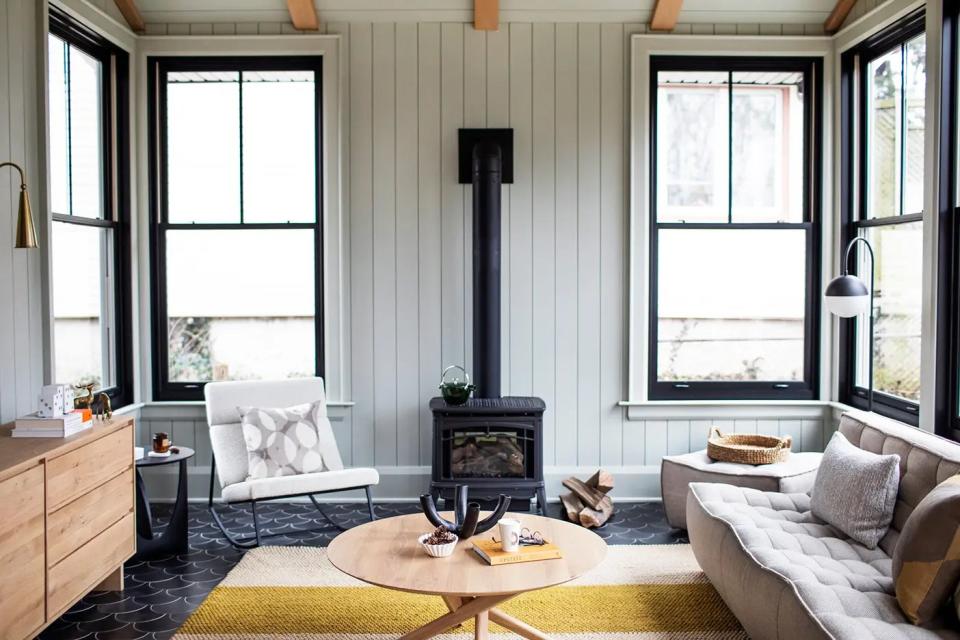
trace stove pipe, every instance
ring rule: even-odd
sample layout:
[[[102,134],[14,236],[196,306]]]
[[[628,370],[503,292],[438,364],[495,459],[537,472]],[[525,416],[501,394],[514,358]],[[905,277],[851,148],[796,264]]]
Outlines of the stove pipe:
[[[475,398],[499,398],[501,391],[501,210],[502,184],[512,182],[512,130],[460,130],[460,182],[472,182],[473,188],[473,358],[474,380],[476,385]],[[466,160],[469,160],[469,179],[464,173]]]

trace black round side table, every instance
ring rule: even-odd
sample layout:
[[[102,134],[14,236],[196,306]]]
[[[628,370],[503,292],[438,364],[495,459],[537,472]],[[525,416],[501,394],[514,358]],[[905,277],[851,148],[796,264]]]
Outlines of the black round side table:
[[[188,518],[187,497],[188,493],[187,460],[194,456],[195,452],[192,448],[177,446],[178,452],[165,457],[150,456],[146,452],[143,458],[136,461],[137,515],[137,552],[133,559],[140,560],[153,558],[160,555],[181,553],[188,550]],[[179,476],[177,494],[170,521],[162,535],[154,536],[151,511],[147,497],[141,468],[179,463]]]

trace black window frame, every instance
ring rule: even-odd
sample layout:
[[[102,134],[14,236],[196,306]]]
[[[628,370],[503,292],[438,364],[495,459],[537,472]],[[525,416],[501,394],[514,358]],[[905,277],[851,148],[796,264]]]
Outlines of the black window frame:
[[[113,252],[113,346],[114,385],[98,390],[109,396],[114,407],[131,404],[134,398],[133,327],[132,302],[131,160],[128,139],[130,123],[129,53],[51,4],[48,19],[49,33],[98,60],[102,65],[104,80],[101,84],[102,122],[103,183],[102,188],[103,218],[87,218],[70,214],[51,213],[52,223],[66,223],[109,230],[112,234]]]
[[[165,234],[169,230],[314,229],[315,289],[315,376],[324,377],[324,306],[323,231],[324,217],[323,194],[323,82],[322,55],[310,56],[157,56],[147,58],[148,79],[149,149],[150,188],[149,192],[152,299],[152,351],[153,399],[159,401],[186,401],[203,399],[203,388],[208,381],[174,382],[169,379],[168,324],[166,297],[166,253]],[[185,71],[295,71],[299,70],[315,72],[315,164],[316,168],[315,197],[316,216],[313,222],[267,223],[242,222],[236,223],[168,223],[166,160],[166,73]]]
[[[925,10],[921,8],[841,54],[841,125],[839,134],[841,143],[841,225],[839,250],[843,250],[863,229],[923,221],[923,214],[903,214],[901,192],[901,214],[877,218],[867,218],[865,214],[868,194],[867,172],[863,168],[867,153],[867,128],[866,99],[868,88],[867,67],[872,61],[925,32]],[[868,389],[856,384],[857,349],[856,318],[839,320],[839,347],[838,388],[840,401],[859,409],[868,410]],[[877,413],[915,426],[919,424],[919,404],[875,389],[873,410]],[[848,266],[852,275],[857,273],[859,265],[854,261]]]
[[[937,253],[937,302],[936,333],[937,339],[934,414],[934,428],[937,435],[960,441],[960,321],[960,294],[957,290],[960,285],[960,180],[957,175],[960,150],[960,116],[957,111],[960,100],[958,83],[960,76],[960,0],[944,0],[941,48],[941,75],[939,147],[938,170],[940,178],[938,185],[936,221],[938,230]]]
[[[819,364],[821,249],[822,161],[815,149],[823,147],[823,59],[819,57],[654,55],[650,57],[650,201],[649,282],[648,359],[648,399],[653,400],[812,400],[819,397]],[[658,231],[664,229],[719,229],[804,230],[806,234],[806,264],[803,381],[762,380],[752,381],[658,381]],[[661,71],[739,72],[744,71],[795,71],[804,73],[804,143],[803,222],[719,222],[707,223],[657,222],[657,106],[658,78]]]

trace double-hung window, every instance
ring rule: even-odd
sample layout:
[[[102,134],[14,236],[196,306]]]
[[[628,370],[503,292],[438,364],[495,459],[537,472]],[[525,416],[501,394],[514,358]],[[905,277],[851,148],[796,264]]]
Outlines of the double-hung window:
[[[122,141],[127,139],[127,54],[55,9],[51,8],[48,43],[49,159],[50,204],[52,209],[51,244],[54,381],[74,385],[93,385],[93,390],[107,392],[115,406],[132,401],[129,289],[129,227],[128,152]]]
[[[321,115],[321,61],[319,57],[213,58],[150,58],[151,158],[152,257],[154,332],[154,395],[155,399],[201,399],[203,383],[213,380],[280,378],[322,375],[322,246],[320,158]]]
[[[670,56],[652,56],[651,61],[651,110],[652,116],[649,392],[650,399],[807,399],[815,397],[818,292],[819,136],[821,62],[815,59]]]
[[[844,244],[859,236],[869,241],[875,255],[873,320],[875,337],[870,345],[870,317],[866,315],[841,323],[841,398],[853,405],[864,409],[868,404],[871,347],[873,360],[874,410],[916,424],[920,397],[923,217],[924,213],[925,48],[923,11],[910,15],[843,55],[844,183],[848,189],[844,202]],[[869,284],[871,278],[869,253],[859,248],[858,257],[849,267]]]

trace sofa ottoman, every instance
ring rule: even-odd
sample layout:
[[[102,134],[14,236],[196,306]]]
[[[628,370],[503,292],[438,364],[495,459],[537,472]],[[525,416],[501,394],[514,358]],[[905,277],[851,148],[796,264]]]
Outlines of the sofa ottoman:
[[[790,493],[807,493],[813,486],[822,453],[809,452],[791,453],[784,462],[765,465],[752,465],[713,461],[708,456],[705,449],[697,452],[663,457],[661,469],[661,491],[667,521],[674,528],[687,529],[686,510],[688,485],[693,482],[710,483],[720,483],[767,492]]]

